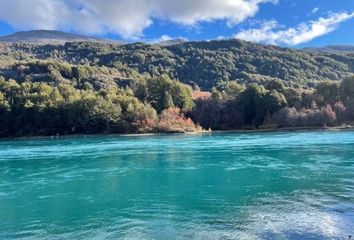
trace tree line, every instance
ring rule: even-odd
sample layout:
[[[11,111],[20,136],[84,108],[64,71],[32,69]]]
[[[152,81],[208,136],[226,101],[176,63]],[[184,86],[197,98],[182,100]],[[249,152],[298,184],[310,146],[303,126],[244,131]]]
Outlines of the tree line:
[[[264,86],[253,83],[246,86],[233,82],[229,83],[224,89],[219,89],[214,88],[210,98],[200,98],[195,101],[195,106],[190,113],[192,119],[205,128],[217,129],[221,130],[230,129],[246,129],[265,128],[308,127],[338,126],[344,124],[351,124],[354,120],[354,77],[347,77],[343,81],[331,82],[327,81],[318,83],[315,88],[310,90],[285,87],[281,81],[271,81]]]
[[[313,91],[285,87],[281,81],[273,81],[264,86],[253,83],[245,86],[232,81],[223,89],[213,89],[210,96],[206,98],[197,98],[193,101],[191,88],[165,76],[149,79],[144,87],[128,88],[119,88],[113,87],[96,91],[92,89],[79,89],[69,84],[62,83],[54,86],[41,82],[24,82],[20,84],[13,80],[7,80],[0,78],[0,136],[18,136],[68,134],[123,133],[176,132],[187,132],[200,131],[201,128],[218,130],[235,129],[251,129],[281,127],[314,127],[335,126],[352,123],[354,119],[354,77],[347,78],[340,82],[320,82]]]
[[[0,77],[0,136],[19,136],[69,134],[126,133],[171,132],[199,131],[199,127],[189,119],[184,117],[184,113],[191,110],[193,106],[191,91],[189,87],[165,77],[149,79],[143,91],[145,95],[137,97],[132,89],[128,87],[124,88],[111,87],[97,91],[91,88],[76,88],[71,84],[63,83],[53,86],[43,82],[26,82],[19,83],[12,79],[8,80]]]

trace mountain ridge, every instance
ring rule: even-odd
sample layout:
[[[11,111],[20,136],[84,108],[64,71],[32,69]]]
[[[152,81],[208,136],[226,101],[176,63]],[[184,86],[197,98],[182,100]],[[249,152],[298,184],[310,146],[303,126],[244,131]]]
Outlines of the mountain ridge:
[[[104,42],[111,43],[120,43],[115,41],[107,39],[102,38],[94,37],[78,34],[52,30],[30,30],[28,31],[21,31],[13,33],[8,35],[0,36],[0,42],[17,43],[15,42],[24,43],[39,43],[50,44],[70,42],[77,42],[84,41],[93,42],[106,43]]]
[[[95,42],[99,43],[122,44],[126,44],[126,43],[109,39],[67,32],[54,30],[47,30],[42,29],[38,30],[19,31],[6,35],[0,36],[0,42],[11,43],[26,43],[49,44],[62,44],[68,42]],[[297,50],[309,52],[336,53],[340,53],[349,54],[354,53],[354,46],[350,45],[326,45],[328,46],[310,47],[306,47],[302,49],[298,49]],[[162,41],[152,44],[165,47],[193,42],[182,38],[177,38],[169,40]],[[197,41],[200,42],[209,42],[205,40],[206,41]],[[219,40],[211,40],[214,42]],[[143,42],[144,44],[148,44],[147,42]],[[288,48],[291,49],[295,49],[297,48]],[[265,46],[265,44],[259,44]],[[135,42],[130,43],[134,44]]]
[[[318,47],[308,47],[303,49],[306,51],[318,52],[331,53],[339,53],[350,54],[354,53],[354,46],[350,45],[326,45],[328,46]]]

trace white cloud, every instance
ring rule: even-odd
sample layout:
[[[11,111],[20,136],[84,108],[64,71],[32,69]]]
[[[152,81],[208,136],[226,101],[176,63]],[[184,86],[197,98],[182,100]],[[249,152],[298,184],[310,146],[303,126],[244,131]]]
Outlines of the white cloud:
[[[145,42],[153,44],[169,41],[174,40],[179,40],[188,41],[188,39],[184,37],[180,36],[181,37],[172,37],[168,35],[163,35],[158,38],[152,39],[144,39],[144,43]]]
[[[158,38],[150,39],[146,39],[145,42],[152,43],[152,44],[157,43],[168,41],[173,40],[174,38],[168,35],[163,35]]]
[[[277,21],[273,20],[269,21],[263,23],[261,27],[257,29],[253,29],[243,30],[238,33],[234,37],[248,41],[272,44],[279,45],[290,45],[292,46],[307,42],[336,30],[339,26],[339,24],[352,18],[354,18],[354,12],[352,13],[331,13],[328,17],[324,18],[322,17],[315,21],[311,21],[307,23],[302,23],[295,27],[282,30],[282,26],[279,25]]]
[[[0,0],[0,20],[5,21],[17,29],[23,30],[28,29],[79,29],[83,32],[90,33],[102,31],[100,24],[96,21],[91,12],[84,8],[78,8],[76,4],[69,5],[67,0],[11,0],[13,1],[5,0]],[[75,11],[70,7],[75,7]]]
[[[318,12],[320,10],[318,9],[320,8],[316,7],[312,9],[311,13],[314,14]]]
[[[172,40],[173,38],[171,36],[167,35],[162,35],[158,40],[157,38],[158,42],[159,42]]]
[[[233,25],[241,22],[248,18],[253,16],[258,12],[260,4],[268,2],[275,4],[278,0],[10,0],[0,0],[0,20],[4,21],[18,29],[60,29],[65,30],[69,29],[86,33],[102,33],[106,32],[115,33],[127,38],[138,37],[143,36],[143,30],[152,25],[154,19],[158,19],[184,25],[195,25],[202,22],[217,20],[225,20],[228,25]]]

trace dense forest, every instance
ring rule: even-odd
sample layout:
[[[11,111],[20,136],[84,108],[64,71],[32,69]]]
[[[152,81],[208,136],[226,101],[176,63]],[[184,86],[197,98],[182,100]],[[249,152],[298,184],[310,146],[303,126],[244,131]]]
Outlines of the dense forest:
[[[237,40],[190,42],[167,45],[137,43],[124,45],[94,42],[70,42],[50,45],[17,43],[0,43],[0,136],[17,136],[71,134],[172,132],[192,132],[204,129],[243,129],[335,126],[345,124],[351,124],[354,120],[354,54],[344,54],[306,51],[255,44]]]

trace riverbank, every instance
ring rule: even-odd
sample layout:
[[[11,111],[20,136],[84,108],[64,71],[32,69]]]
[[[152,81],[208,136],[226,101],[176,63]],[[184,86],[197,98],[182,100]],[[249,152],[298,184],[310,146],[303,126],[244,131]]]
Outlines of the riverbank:
[[[284,132],[303,131],[313,131],[322,130],[331,131],[350,130],[354,130],[354,126],[350,125],[340,125],[342,126],[326,127],[293,127],[279,128],[275,127],[271,128],[248,129],[244,129],[226,130],[214,130],[211,132],[216,133],[221,133],[225,132],[232,133],[243,133],[272,132]]]
[[[204,130],[192,132],[167,132],[145,133],[123,134],[74,134],[62,135],[44,136],[46,135],[40,136],[27,136],[5,137],[0,137],[0,140],[15,139],[46,139],[50,138],[54,140],[58,139],[67,138],[71,138],[82,137],[86,138],[95,137],[138,137],[164,135],[177,135],[175,134],[184,135],[194,135],[212,133],[253,133],[276,132],[285,132],[308,131],[317,131],[321,130],[326,131],[335,131],[350,130],[354,130],[354,126],[350,125],[341,125],[343,126],[327,127],[298,127],[276,128],[249,129],[220,130]]]
[[[331,131],[342,130],[349,130],[354,129],[354,126],[348,125],[343,125],[345,126],[329,127],[303,127],[285,128],[279,128],[278,131],[298,131],[315,130],[327,130]]]

